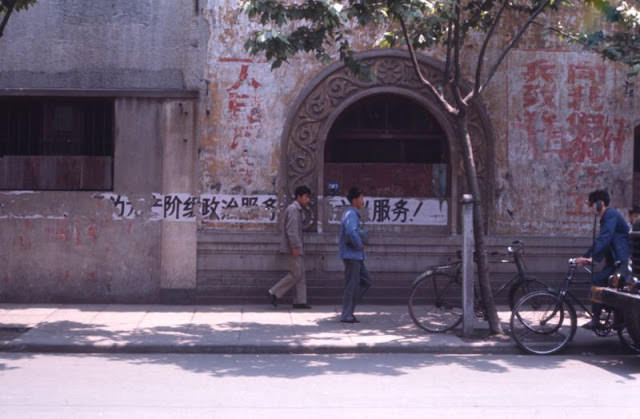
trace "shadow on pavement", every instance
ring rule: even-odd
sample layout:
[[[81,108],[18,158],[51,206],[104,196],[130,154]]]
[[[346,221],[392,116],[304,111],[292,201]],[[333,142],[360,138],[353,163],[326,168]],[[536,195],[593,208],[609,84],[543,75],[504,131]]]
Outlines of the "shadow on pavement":
[[[292,378],[330,374],[404,375],[414,368],[448,365],[457,365],[473,370],[497,374],[506,373],[513,367],[541,370],[557,368],[568,360],[576,359],[628,379],[635,379],[632,374],[640,370],[640,356],[625,356],[609,355],[605,358],[587,355],[563,354],[543,357],[531,356],[424,354],[328,354],[288,355],[286,368],[280,366],[272,355],[258,354],[209,356],[205,353],[192,354],[184,353],[142,353],[149,344],[181,348],[250,345],[300,346],[318,338],[319,345],[354,346],[354,340],[361,339],[365,343],[372,338],[392,339],[389,344],[416,344],[412,339],[417,336],[424,342],[423,333],[400,330],[391,322],[387,327],[378,323],[367,326],[364,314],[358,330],[348,330],[353,325],[344,325],[331,319],[324,319],[308,324],[272,324],[230,321],[211,324],[183,324],[123,330],[117,330],[117,325],[110,325],[65,321],[45,323],[33,330],[32,342],[40,338],[43,343],[55,344],[72,349],[59,351],[67,354],[79,347],[93,345],[104,349],[100,355],[78,354],[74,356],[97,356],[137,364],[175,365],[187,371],[215,376],[230,376],[253,377],[264,376]],[[142,349],[135,354],[113,353],[113,345],[136,345]],[[30,352],[12,353],[0,353],[0,360],[38,356]],[[429,335],[431,339],[458,338],[454,336]],[[14,368],[0,362],[0,371]],[[20,345],[20,338],[16,338],[15,344]]]

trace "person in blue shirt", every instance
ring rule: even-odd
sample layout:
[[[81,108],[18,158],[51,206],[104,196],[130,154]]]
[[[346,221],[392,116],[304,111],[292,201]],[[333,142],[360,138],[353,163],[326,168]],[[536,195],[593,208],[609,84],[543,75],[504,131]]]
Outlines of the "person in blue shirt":
[[[613,208],[609,208],[610,200],[609,193],[605,190],[595,190],[588,195],[589,206],[594,207],[596,216],[600,217],[600,226],[599,233],[593,244],[583,257],[576,258],[577,264],[587,264],[605,259],[605,265],[602,270],[592,276],[592,285],[601,286],[607,286],[609,277],[616,270],[616,263],[620,262],[621,273],[626,273],[628,269],[628,263],[630,255],[629,236],[629,226],[622,214]],[[583,327],[590,329],[598,328],[603,305],[599,303],[592,303],[593,316],[591,321]]]
[[[360,302],[364,295],[371,285],[371,279],[364,262],[365,258],[365,251],[367,239],[363,229],[359,211],[364,205],[364,195],[358,187],[352,187],[349,191],[347,197],[350,204],[343,212],[339,237],[339,253],[345,267],[345,286],[343,298],[343,306],[340,321],[344,323],[360,323],[354,315],[355,304]]]

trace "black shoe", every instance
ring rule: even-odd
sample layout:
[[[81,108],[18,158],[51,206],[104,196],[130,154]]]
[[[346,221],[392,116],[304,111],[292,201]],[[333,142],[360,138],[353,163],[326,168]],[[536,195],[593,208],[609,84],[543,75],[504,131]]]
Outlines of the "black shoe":
[[[268,296],[270,304],[275,308],[277,308],[277,297],[273,294],[270,293],[272,292],[268,292]]]
[[[310,309],[313,307],[308,304],[304,303],[305,304],[293,304],[293,308],[296,309]]]
[[[581,327],[588,330],[598,330],[602,328],[599,321],[596,321],[592,320],[581,326]]]
[[[360,323],[360,322],[357,318],[353,317],[355,318],[347,320],[341,319],[340,322],[345,323]]]

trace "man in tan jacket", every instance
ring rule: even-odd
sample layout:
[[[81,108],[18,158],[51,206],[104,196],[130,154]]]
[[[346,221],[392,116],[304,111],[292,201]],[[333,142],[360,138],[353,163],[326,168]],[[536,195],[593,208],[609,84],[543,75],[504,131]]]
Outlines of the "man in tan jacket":
[[[284,214],[280,248],[280,252],[288,254],[289,264],[289,272],[273,286],[268,292],[269,302],[275,307],[277,307],[277,300],[282,297],[285,293],[295,285],[296,291],[293,301],[293,308],[300,309],[307,309],[312,307],[307,304],[306,281],[304,263],[303,230],[303,207],[307,206],[309,202],[311,192],[309,188],[305,186],[298,186],[295,191],[295,199],[286,209]]]

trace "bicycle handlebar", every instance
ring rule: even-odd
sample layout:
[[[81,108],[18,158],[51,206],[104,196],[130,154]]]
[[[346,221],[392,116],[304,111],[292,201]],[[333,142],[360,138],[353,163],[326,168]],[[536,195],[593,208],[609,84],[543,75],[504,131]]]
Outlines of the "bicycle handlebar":
[[[524,244],[521,240],[516,240],[511,243],[511,245],[507,246],[507,249],[508,253],[518,253],[522,252],[524,248]]]
[[[576,266],[578,265],[577,260],[577,258],[569,258],[568,260],[568,264],[572,266]],[[587,265],[582,265],[583,269],[588,273],[590,274],[592,273],[591,269],[588,268]]]

